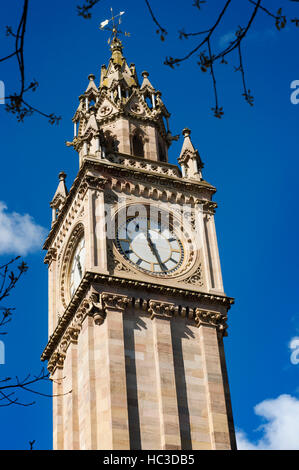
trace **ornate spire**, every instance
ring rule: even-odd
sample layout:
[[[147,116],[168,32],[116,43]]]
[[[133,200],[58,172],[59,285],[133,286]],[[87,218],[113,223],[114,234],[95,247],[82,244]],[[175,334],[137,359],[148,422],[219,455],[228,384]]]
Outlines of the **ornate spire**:
[[[122,52],[123,48],[123,46],[121,41],[118,37],[114,36],[112,40],[110,46],[111,52],[112,54],[111,59],[113,62],[116,67],[117,65],[120,67],[121,67],[123,63],[124,59]]]
[[[65,184],[66,175],[63,171],[58,174],[59,179],[59,183],[53,198],[50,204],[50,206],[52,209],[52,224],[54,223],[58,214],[58,213],[63,205],[68,193],[68,191]]]
[[[87,89],[79,98],[80,102],[73,119],[74,127],[74,137],[72,142],[66,142],[67,146],[72,146],[78,151],[81,165],[84,159],[90,156],[106,160],[111,154],[116,152],[162,162],[168,162],[168,148],[177,137],[170,133],[168,120],[170,115],[161,98],[161,92],[155,89],[148,78],[148,72],[142,72],[143,81],[140,87],[134,63],[129,65],[123,54],[123,45],[118,36],[121,32],[116,24],[116,17],[120,17],[124,12],[114,16],[112,11],[112,19],[101,22],[100,29],[108,29],[111,33],[110,42],[111,55],[108,66],[102,64],[99,88],[95,82],[95,76],[90,73]]]
[[[198,152],[194,147],[192,143],[190,138],[191,130],[188,128],[184,128],[182,132],[184,139],[180,155],[178,159],[179,164],[181,165],[183,177],[193,179],[197,179],[201,180],[202,178],[201,169],[203,168],[203,164],[201,160],[200,156]]]
[[[154,88],[148,79],[149,73],[147,71],[143,71],[142,73],[143,79],[142,86],[141,84],[140,90],[144,90],[147,89],[151,92],[154,92],[155,90]]]
[[[99,92],[97,87],[94,81],[95,79],[95,75],[93,74],[91,74],[88,76],[89,82],[88,86],[85,92],[85,94],[89,94],[92,91],[96,94],[100,93]]]

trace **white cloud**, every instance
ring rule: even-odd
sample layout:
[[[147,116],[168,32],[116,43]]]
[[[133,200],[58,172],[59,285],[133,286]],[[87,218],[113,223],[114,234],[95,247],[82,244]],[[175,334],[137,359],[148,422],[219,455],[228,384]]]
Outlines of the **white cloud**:
[[[231,31],[226,33],[219,38],[219,45],[221,48],[225,48],[225,47],[229,46],[230,43],[236,39],[236,33],[235,31]]]
[[[256,430],[262,432],[261,437],[254,442],[250,442],[245,433],[241,430],[237,432],[237,442],[239,450],[299,450],[299,399],[286,394],[282,394],[275,399],[267,399],[255,406],[254,410],[257,415],[263,418],[264,423]]]
[[[12,254],[25,255],[38,249],[41,249],[42,242],[46,234],[46,230],[35,222],[32,217],[28,214],[21,215],[21,214],[14,212],[10,213],[6,211],[7,207],[4,202],[0,201],[0,255],[7,254]]]
[[[269,28],[264,30],[258,31],[253,30],[255,31],[250,30],[247,34],[246,37],[246,41],[266,41],[271,39],[275,39],[277,31],[273,28]],[[231,42],[235,40],[236,40],[236,30],[234,31],[229,31],[221,36],[220,37],[218,41],[218,44],[220,48],[224,48],[228,47]]]

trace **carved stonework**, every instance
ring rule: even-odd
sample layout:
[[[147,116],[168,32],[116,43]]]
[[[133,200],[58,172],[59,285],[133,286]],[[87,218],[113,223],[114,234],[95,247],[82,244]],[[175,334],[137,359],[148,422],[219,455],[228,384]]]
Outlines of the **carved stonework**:
[[[108,181],[107,179],[100,177],[92,175],[86,175],[84,178],[80,187],[82,191],[84,191],[88,188],[96,190],[104,190],[105,187]]]
[[[99,110],[100,117],[101,116],[105,116],[109,115],[112,111],[112,107],[108,105],[106,105],[102,106]]]
[[[178,311],[179,307],[172,303],[150,300],[149,303],[149,308],[148,310],[151,316],[151,320],[157,317],[160,318],[172,318]]]
[[[188,319],[188,321],[195,321],[196,326],[204,325],[208,325],[216,328],[219,333],[226,337],[227,322],[227,313],[199,308],[195,308],[187,305],[183,305],[179,302],[175,303],[156,300],[148,300],[140,298],[135,299],[126,295],[122,295],[109,292],[104,292],[99,296],[96,292],[92,291],[78,305],[74,305],[75,311],[67,322],[66,330],[61,329],[61,325],[65,322],[65,316],[62,316],[42,356],[42,360],[49,360],[48,368],[51,373],[58,367],[63,367],[65,355],[70,343],[72,342],[76,343],[81,330],[84,319],[89,315],[93,318],[96,325],[101,325],[104,321],[109,310],[124,312],[127,307],[134,305],[134,308],[141,309],[144,313],[148,313],[152,319],[156,318],[169,319],[179,317]],[[209,302],[225,307],[225,311],[233,303],[233,299],[211,295],[196,293],[191,293],[196,295],[196,302],[202,301],[206,303]],[[176,289],[167,288],[166,286],[158,286],[159,293],[168,297],[174,294]],[[136,281],[126,280],[125,283],[135,290],[140,288],[140,282]],[[96,277],[94,279],[90,278],[89,283],[98,281]],[[146,283],[142,282],[142,287],[146,288]],[[182,295],[183,291],[178,290]],[[117,281],[118,285],[120,280]]]
[[[104,322],[106,315],[102,302],[98,300],[98,294],[96,293],[91,293],[91,294],[88,299],[86,299],[83,303],[84,308],[86,308],[86,313],[93,318],[96,325],[100,325]]]
[[[217,205],[217,203],[213,201],[201,199],[198,199],[195,201],[197,206],[201,206],[204,213],[210,215],[214,215],[216,211]]]
[[[127,272],[127,273],[131,272],[129,268],[125,266],[122,262],[115,260],[115,262],[114,267],[116,271],[120,271]]]
[[[57,249],[53,247],[52,247],[48,250],[47,254],[44,259],[44,263],[49,265],[53,262],[52,261],[57,259]]]
[[[72,320],[62,336],[58,345],[58,346],[51,356],[48,363],[48,369],[52,374],[56,367],[62,368],[65,360],[67,350],[71,342],[73,343],[77,343],[84,319],[88,315],[94,319],[96,325],[100,325],[105,320],[105,313],[103,310],[101,303],[98,302],[98,295],[92,291],[89,296],[83,300],[80,306],[76,312]]]
[[[196,308],[195,311],[195,320],[196,324],[198,327],[202,325],[207,325],[215,327],[223,336],[227,336],[226,328],[227,329],[228,328],[227,321],[227,315],[219,312],[209,310],[205,310],[200,308]]]
[[[155,190],[155,200],[161,200],[165,201],[165,194],[167,195],[166,202],[174,204],[178,201],[182,204],[194,204],[194,200],[200,196],[208,199],[197,199],[198,204],[206,204],[207,209],[211,202],[211,209],[215,210],[217,204],[208,200],[215,191],[214,187],[206,183],[185,180],[180,177],[178,168],[176,166],[161,162],[157,163],[137,157],[116,154],[108,157],[116,163],[120,163],[123,167],[121,180],[119,177],[119,169],[109,165],[109,161],[92,161],[86,158],[75,181],[55,222],[44,245],[45,249],[49,248],[54,240],[60,240],[56,247],[60,250],[60,245],[68,231],[69,224],[79,212],[89,184],[85,178],[87,171],[98,171],[108,176],[104,183],[103,178],[99,177],[96,185],[94,180],[89,182],[100,190],[103,183],[105,187],[115,188],[117,192],[134,193],[137,184],[142,185],[142,191],[139,196],[151,197]],[[148,171],[145,183],[144,170]],[[132,161],[134,166],[131,166]]]
[[[103,305],[105,309],[116,310],[123,310],[132,303],[132,298],[122,295],[114,294],[105,292],[101,294],[100,298]]]
[[[76,245],[79,239],[83,236],[84,232],[84,228],[82,223],[79,223],[75,228],[72,233],[64,254],[61,275],[60,290],[62,303],[65,308],[67,304],[66,297],[66,287],[67,277],[69,266],[70,261],[74,251]]]
[[[183,282],[188,284],[200,286],[200,287],[203,286],[202,273],[202,268],[201,263],[199,266],[193,274],[187,278],[182,281]]]
[[[108,270],[113,273],[114,271],[125,272],[130,273],[131,271],[128,267],[123,264],[116,256],[111,245],[111,243],[109,243],[107,247],[108,261]]]

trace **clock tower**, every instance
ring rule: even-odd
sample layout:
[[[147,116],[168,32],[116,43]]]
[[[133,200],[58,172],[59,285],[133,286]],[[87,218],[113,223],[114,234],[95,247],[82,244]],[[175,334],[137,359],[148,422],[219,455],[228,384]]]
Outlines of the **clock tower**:
[[[223,343],[227,328],[227,313],[234,300],[224,294],[214,221],[216,203],[211,200],[217,189],[202,177],[203,163],[190,138],[191,130],[184,128],[182,149],[178,158],[179,166],[168,163],[168,148],[179,136],[172,136],[169,127],[169,113],[158,90],[150,83],[148,72],[143,72],[140,82],[133,64],[128,65],[123,55],[122,43],[115,33],[110,46],[111,56],[108,66],[102,65],[99,87],[95,82],[95,76],[90,74],[87,89],[79,98],[79,105],[73,117],[74,137],[68,144],[79,153],[79,172],[68,192],[64,173],[59,173],[59,183],[52,202],[52,226],[44,246],[49,274],[49,339],[41,358],[47,361],[53,384],[53,449],[234,449],[236,445]]]

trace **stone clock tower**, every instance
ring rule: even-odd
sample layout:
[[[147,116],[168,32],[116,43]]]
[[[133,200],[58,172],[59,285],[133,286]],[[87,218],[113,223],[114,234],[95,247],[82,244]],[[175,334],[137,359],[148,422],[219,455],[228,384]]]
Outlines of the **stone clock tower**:
[[[161,94],[150,82],[146,71],[139,82],[134,64],[128,65],[123,55],[121,42],[115,35],[110,46],[112,54],[108,66],[102,65],[99,87],[94,80],[94,75],[89,75],[89,83],[73,118],[74,139],[67,143],[79,153],[79,172],[68,192],[65,183],[65,173],[60,173],[58,187],[52,201],[52,227],[44,246],[49,273],[49,340],[41,359],[47,361],[53,384],[53,449],[234,449],[236,445],[223,345],[227,327],[227,313],[233,301],[224,294],[214,221],[215,203],[211,199],[217,189],[203,179],[201,158],[191,142],[189,129],[183,129],[184,140],[178,160],[181,168],[168,162],[168,147],[177,137],[172,136],[168,126],[169,114],[161,98]]]

